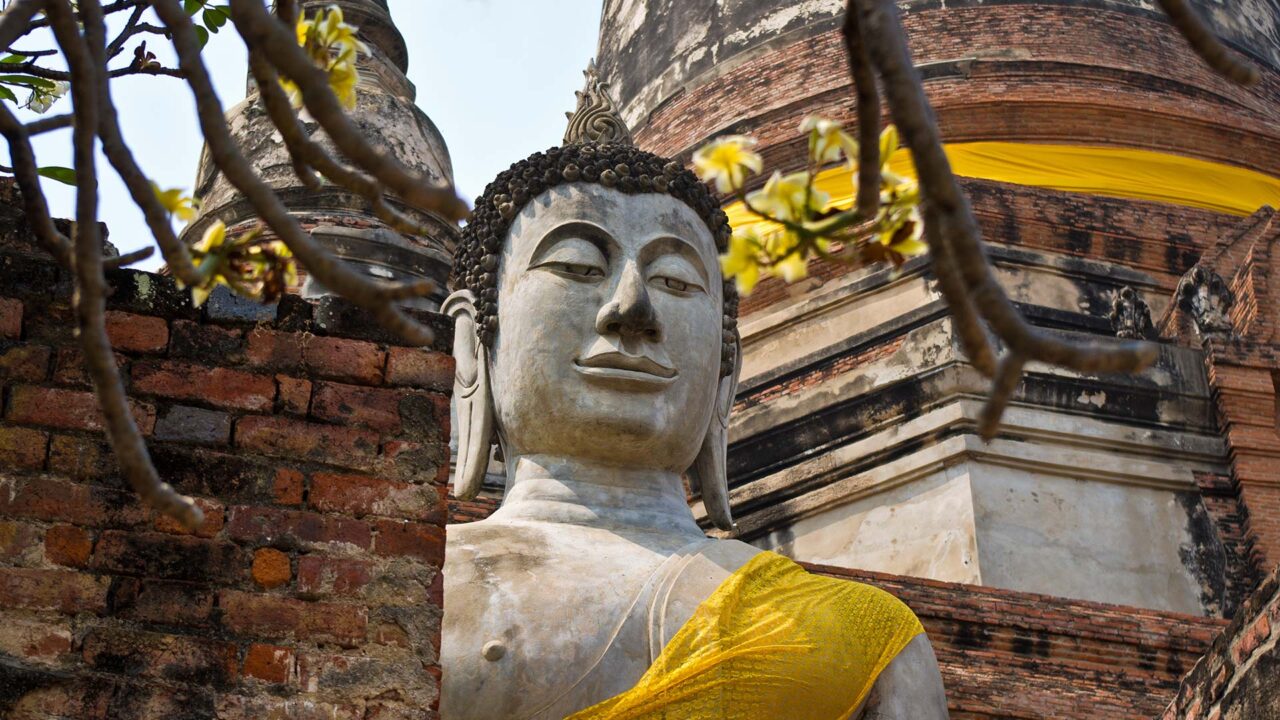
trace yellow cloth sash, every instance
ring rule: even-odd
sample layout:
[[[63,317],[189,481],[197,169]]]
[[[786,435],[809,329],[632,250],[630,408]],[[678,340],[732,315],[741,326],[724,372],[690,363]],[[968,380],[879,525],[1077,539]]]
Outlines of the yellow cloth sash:
[[[771,552],[762,552],[726,579],[675,635],[636,686],[629,691],[570,716],[571,720],[844,720],[858,707],[883,669],[924,628],[909,608],[890,594],[864,584],[809,574],[793,561]]]
[[[1280,206],[1280,178],[1239,167],[1160,152],[1124,148],[1000,142],[947,143],[945,150],[955,175],[1109,197],[1156,201],[1241,216],[1248,216],[1264,205]],[[834,206],[844,210],[854,205],[854,171],[845,165],[819,172],[814,186],[830,195]],[[900,148],[890,159],[890,169],[901,176],[915,177],[915,170],[908,151]],[[762,222],[736,202],[725,208],[733,228]]]

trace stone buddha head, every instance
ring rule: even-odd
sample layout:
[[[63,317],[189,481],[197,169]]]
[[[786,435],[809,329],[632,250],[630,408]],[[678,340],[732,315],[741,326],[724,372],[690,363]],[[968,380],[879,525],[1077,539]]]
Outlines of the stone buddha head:
[[[708,515],[719,528],[731,528],[725,472],[728,417],[736,388],[739,359],[735,289],[723,279],[718,260],[730,233],[726,218],[707,188],[682,166],[625,144],[585,144],[554,148],[513,165],[484,190],[458,248],[444,311],[454,319],[459,446],[454,494],[465,499],[476,495],[486,470],[491,442],[498,442],[507,459],[536,455],[682,473],[701,491]]]

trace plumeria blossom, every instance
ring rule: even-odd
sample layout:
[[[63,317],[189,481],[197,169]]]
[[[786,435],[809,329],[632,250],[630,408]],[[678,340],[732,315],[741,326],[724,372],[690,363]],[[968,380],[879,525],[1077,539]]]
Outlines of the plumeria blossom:
[[[809,173],[803,172],[784,176],[779,172],[775,172],[766,183],[762,190],[747,195],[747,202],[755,209],[778,219],[793,222],[803,222],[813,215],[821,213],[825,210],[830,198],[829,194],[812,187]]]
[[[706,182],[714,182],[716,189],[721,193],[734,192],[742,188],[748,173],[760,173],[763,168],[763,159],[751,149],[756,144],[754,139],[739,135],[731,135],[719,138],[698,150],[693,157],[694,168],[699,178]]]
[[[728,252],[720,257],[722,271],[725,276],[734,278],[738,289],[742,294],[749,294],[760,279],[761,273],[760,257],[763,250],[762,242],[750,228],[734,231],[730,239]]]
[[[238,237],[229,238],[226,226],[222,221],[215,221],[205,232],[200,241],[190,249],[202,281],[191,288],[193,304],[199,308],[219,285],[224,285],[239,295],[263,302],[275,301],[290,288],[298,284],[297,268],[291,252],[282,241],[265,239],[261,228],[254,229]]]
[[[809,154],[816,164],[820,165],[840,161],[842,153],[848,156],[851,163],[855,163],[858,152],[857,142],[845,132],[839,123],[819,116],[807,116],[800,125],[800,131],[809,135]]]
[[[295,28],[297,41],[314,63],[327,72],[330,87],[345,108],[354,108],[356,100],[356,88],[359,78],[356,62],[359,53],[369,53],[369,48],[356,37],[357,28],[345,23],[341,8],[331,5],[309,20],[301,16]],[[283,77],[280,82],[295,108],[301,108],[303,103],[300,89],[294,82]]]
[[[28,109],[40,114],[47,112],[57,100],[65,96],[70,87],[70,83],[66,81],[55,81],[51,89],[34,88],[27,104]]]
[[[186,194],[182,188],[174,188],[163,190],[153,181],[151,187],[157,199],[169,214],[184,222],[189,222],[194,219],[200,204],[191,196]]]

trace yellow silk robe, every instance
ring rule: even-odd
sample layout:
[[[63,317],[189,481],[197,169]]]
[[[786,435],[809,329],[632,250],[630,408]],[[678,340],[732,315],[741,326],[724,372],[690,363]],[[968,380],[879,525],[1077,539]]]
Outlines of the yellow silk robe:
[[[893,596],[872,586],[810,574],[791,560],[770,552],[758,555],[724,581],[671,640],[640,681],[631,690],[570,716],[570,720],[845,720],[865,698],[881,671],[923,628],[911,610]]]

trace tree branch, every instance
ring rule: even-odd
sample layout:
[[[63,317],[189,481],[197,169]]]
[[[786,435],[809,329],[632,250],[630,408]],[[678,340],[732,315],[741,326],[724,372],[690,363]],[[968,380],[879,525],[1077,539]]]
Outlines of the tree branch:
[[[882,160],[879,156],[880,104],[875,78],[854,5],[855,0],[848,0],[843,33],[850,74],[854,81],[859,145],[856,206],[858,215],[863,218],[873,218],[878,214],[881,179],[880,168]]]
[[[1239,84],[1247,86],[1256,84],[1260,78],[1259,70],[1251,64],[1238,57],[1221,42],[1212,31],[1206,27],[1203,20],[1187,0],[1158,0],[1159,4],[1169,17],[1172,24],[1187,41],[1195,52],[1216,72]]]

